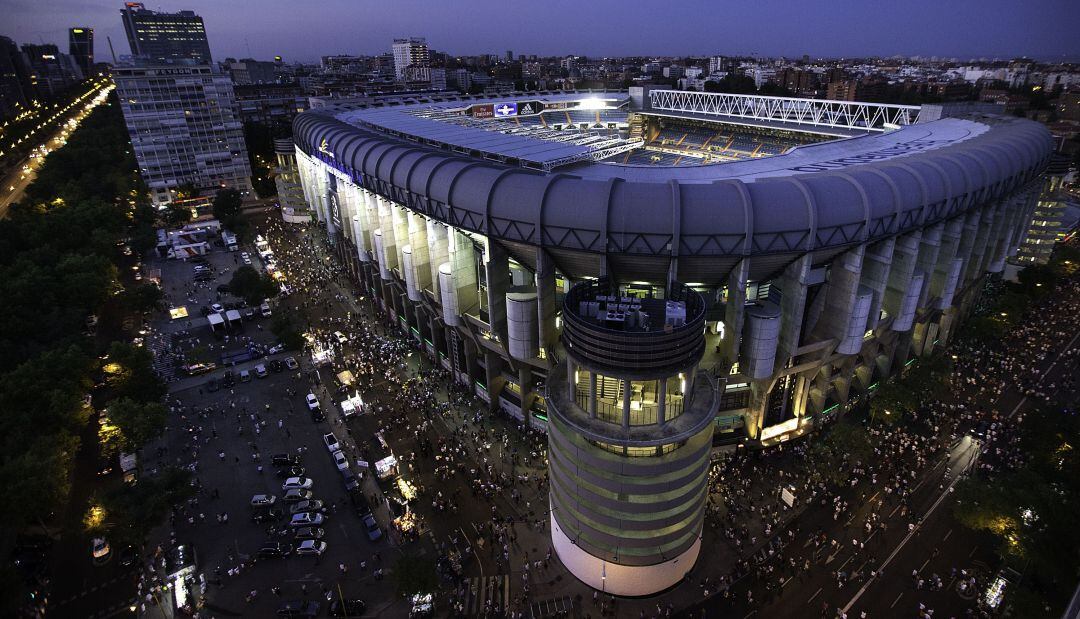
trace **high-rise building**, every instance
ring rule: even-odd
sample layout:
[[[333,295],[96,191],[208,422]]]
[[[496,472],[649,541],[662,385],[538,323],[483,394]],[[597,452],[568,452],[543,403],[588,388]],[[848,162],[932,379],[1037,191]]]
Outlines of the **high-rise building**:
[[[15,42],[6,37],[0,36],[0,119],[5,119],[16,116],[29,108],[34,97],[34,93],[29,78],[29,70],[24,59]]]
[[[190,60],[198,64],[207,64],[211,62],[211,55],[202,18],[189,9],[173,13],[162,13],[146,9],[142,3],[134,2],[127,2],[121,12],[124,27],[132,53],[138,59],[156,63]]]
[[[406,69],[410,67],[421,68],[430,68],[430,53],[425,39],[420,37],[411,37],[395,39],[392,45],[395,75],[397,80],[405,81],[407,77]]]
[[[1064,238],[1068,231],[1064,222],[1069,203],[1063,184],[1070,172],[1069,157],[1056,152],[1046,170],[1030,224],[1016,255],[1011,261],[1022,266],[1037,264],[1047,264],[1057,242]]]
[[[156,64],[114,67],[113,77],[141,175],[150,189],[154,204],[160,206],[170,203],[177,187],[191,183],[202,195],[210,195],[222,188],[235,188],[245,194],[251,191],[250,178],[251,172],[231,78],[211,65],[180,66]]]
[[[276,72],[277,66],[274,62],[258,61],[249,58],[233,62],[229,64],[229,71],[235,84],[239,85],[262,84],[271,84],[276,82]]]
[[[69,88],[82,81],[85,77],[82,70],[72,56],[60,53],[57,44],[24,44],[21,48],[26,62],[30,71],[30,82],[39,98],[49,100],[54,99],[63,94]]]
[[[84,27],[75,27],[69,29],[69,53],[75,60],[82,70],[85,76],[89,76],[94,62],[94,32],[92,28]]]

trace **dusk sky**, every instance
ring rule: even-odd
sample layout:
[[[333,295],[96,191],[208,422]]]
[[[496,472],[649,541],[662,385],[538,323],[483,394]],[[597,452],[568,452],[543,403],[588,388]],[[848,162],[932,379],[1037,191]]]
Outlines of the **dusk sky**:
[[[373,54],[387,51],[394,36],[425,36],[431,48],[459,55],[506,52],[547,55],[803,55],[835,57],[896,54],[968,58],[1028,56],[1043,60],[1080,59],[1080,0],[838,0],[824,1],[802,0],[666,0],[545,0],[537,3],[514,0],[263,0],[241,1],[177,0],[145,3],[151,9],[169,11],[191,8],[204,17],[214,59],[249,56],[263,60],[280,54],[288,61],[313,61],[328,54]],[[109,60],[108,35],[118,56],[130,52],[120,24],[120,0],[0,0],[0,33],[19,42],[56,42],[66,51],[66,28],[77,25],[95,28],[97,57]]]

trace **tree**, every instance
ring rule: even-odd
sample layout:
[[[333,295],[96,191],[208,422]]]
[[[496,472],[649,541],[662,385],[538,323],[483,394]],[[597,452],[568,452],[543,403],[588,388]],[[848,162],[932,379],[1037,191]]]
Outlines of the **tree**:
[[[229,288],[232,293],[243,298],[251,305],[258,305],[268,298],[275,296],[281,290],[273,278],[268,275],[260,273],[252,267],[246,265],[237,269],[230,281]]]
[[[434,592],[438,585],[434,562],[417,556],[405,555],[400,558],[393,568],[393,576],[398,595],[405,597],[417,594],[424,594]]]
[[[137,450],[150,441],[161,435],[164,431],[168,415],[167,407],[158,402],[139,402],[127,397],[123,397],[111,401],[107,407],[107,425],[115,426],[118,430],[116,436],[119,441],[118,447],[121,451],[130,452]]]
[[[242,197],[238,190],[229,188],[218,191],[212,203],[212,210],[214,217],[218,219],[226,228],[238,233],[243,225],[241,218]]]
[[[169,228],[178,228],[190,222],[193,218],[193,214],[190,208],[181,206],[171,205],[163,212],[162,218],[164,225]]]
[[[297,323],[297,320],[291,311],[283,310],[279,310],[274,316],[271,325],[271,330],[283,345],[290,350],[297,350],[302,349],[305,342],[304,338]]]
[[[113,342],[107,354],[107,362],[103,368],[114,395],[118,398],[128,397],[138,402],[159,402],[166,392],[166,388],[153,369],[153,355],[147,349],[122,342]]]
[[[163,292],[157,284],[150,282],[144,282],[125,289],[120,296],[120,300],[124,308],[128,311],[134,313],[140,313],[152,310],[157,308],[163,299]]]
[[[143,476],[136,485],[116,484],[101,495],[98,502],[103,509],[113,544],[127,543],[137,546],[141,544],[148,533],[166,516],[173,506],[185,500],[195,493],[191,483],[191,473],[185,469],[166,467],[155,476]]]

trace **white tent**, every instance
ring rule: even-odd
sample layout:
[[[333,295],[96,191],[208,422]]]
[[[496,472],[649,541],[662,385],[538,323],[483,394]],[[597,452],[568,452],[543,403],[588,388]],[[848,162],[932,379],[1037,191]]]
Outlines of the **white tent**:
[[[207,316],[211,330],[216,330],[218,326],[223,326],[225,321],[223,316],[219,313],[212,313]]]

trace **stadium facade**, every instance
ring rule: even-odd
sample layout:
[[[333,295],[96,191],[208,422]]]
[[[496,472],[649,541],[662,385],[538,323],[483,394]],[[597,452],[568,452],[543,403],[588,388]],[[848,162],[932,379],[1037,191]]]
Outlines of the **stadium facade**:
[[[297,158],[304,194],[357,283],[432,356],[485,401],[548,433],[552,543],[564,564],[585,584],[617,595],[648,595],[678,583],[700,553],[709,454],[719,445],[763,446],[797,437],[833,419],[873,391],[881,380],[944,344],[976,295],[984,273],[998,273],[1023,240],[1053,143],[1042,125],[974,108],[916,107],[637,89],[626,92],[523,93],[491,99],[449,96],[396,105],[320,109],[299,115],[293,124]]]

